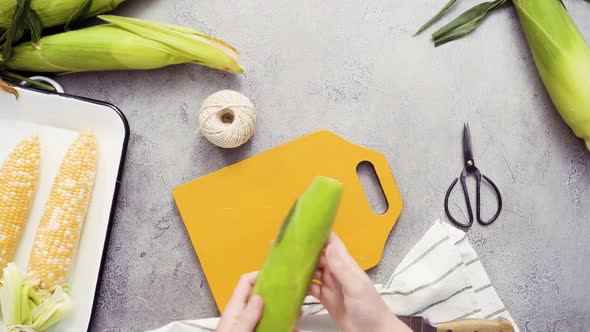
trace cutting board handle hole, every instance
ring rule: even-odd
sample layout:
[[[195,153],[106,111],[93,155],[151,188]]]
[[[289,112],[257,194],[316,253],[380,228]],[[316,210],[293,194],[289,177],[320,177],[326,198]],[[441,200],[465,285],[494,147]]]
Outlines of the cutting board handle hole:
[[[389,206],[387,199],[385,196],[381,183],[376,172],[373,164],[368,161],[362,161],[357,166],[356,171],[364,191],[366,197],[373,212],[378,215],[384,214],[387,210]]]

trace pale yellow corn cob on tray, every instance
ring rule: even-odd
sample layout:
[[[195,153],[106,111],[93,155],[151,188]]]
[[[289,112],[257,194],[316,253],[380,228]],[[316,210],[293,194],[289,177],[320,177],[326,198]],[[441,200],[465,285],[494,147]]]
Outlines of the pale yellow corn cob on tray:
[[[40,147],[39,179],[36,186],[30,211],[20,239],[17,243],[15,254],[11,260],[16,263],[22,271],[26,271],[36,231],[41,221],[53,182],[67,150],[81,132],[88,131],[94,134],[96,141],[96,174],[95,183],[90,196],[89,206],[80,237],[80,244],[77,254],[72,262],[73,266],[69,282],[73,307],[72,312],[62,321],[46,331],[74,332],[86,331],[91,319],[102,268],[103,253],[108,240],[108,236],[129,133],[128,126],[124,117],[116,108],[105,103],[80,99],[73,97],[45,93],[19,88],[20,97],[17,102],[12,95],[0,94],[0,166],[6,160],[9,154],[23,139],[37,135]],[[0,316],[0,328],[4,325]]]

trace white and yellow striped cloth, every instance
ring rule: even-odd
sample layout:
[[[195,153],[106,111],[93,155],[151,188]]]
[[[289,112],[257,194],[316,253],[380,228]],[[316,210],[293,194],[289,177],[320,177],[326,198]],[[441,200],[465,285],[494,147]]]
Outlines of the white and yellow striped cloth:
[[[502,317],[511,321],[515,327],[515,331],[519,331],[515,323],[497,294],[466,234],[462,231],[437,220],[433,225],[405,257],[385,285],[376,285],[377,289],[393,313],[400,315],[419,315],[429,318],[433,323],[466,318],[482,318],[491,319]],[[299,326],[302,331],[334,332],[339,330],[323,308],[313,297],[308,297],[303,308],[304,316],[301,320]],[[151,332],[191,332],[214,331],[219,318],[197,320],[174,322]]]

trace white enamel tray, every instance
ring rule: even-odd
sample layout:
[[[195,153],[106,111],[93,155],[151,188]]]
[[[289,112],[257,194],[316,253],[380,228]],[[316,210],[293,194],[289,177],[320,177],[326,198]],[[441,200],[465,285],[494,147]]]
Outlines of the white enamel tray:
[[[72,275],[71,292],[74,308],[68,317],[54,326],[49,331],[79,332],[87,330],[90,323],[100,281],[104,255],[108,241],[111,221],[114,215],[115,203],[127,145],[129,130],[126,119],[117,108],[107,103],[61,94],[48,93],[30,89],[18,88],[20,95],[19,100],[15,100],[14,96],[0,92],[0,164],[4,161],[12,148],[23,138],[38,133],[41,144],[41,167],[40,176],[32,208],[14,259],[21,269],[26,269],[32,242],[55,175],[69,145],[77,136],[80,131],[89,130],[96,134],[97,142],[97,172],[95,184],[86,221],[82,232],[80,246]],[[3,324],[0,318],[0,331]]]

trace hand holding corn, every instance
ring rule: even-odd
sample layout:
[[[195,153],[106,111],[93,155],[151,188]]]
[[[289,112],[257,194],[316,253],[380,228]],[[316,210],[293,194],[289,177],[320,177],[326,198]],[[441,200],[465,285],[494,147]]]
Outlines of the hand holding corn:
[[[312,283],[310,290],[310,294],[318,299],[343,331],[403,332],[411,332],[411,329],[390,312],[387,306],[376,290],[372,282],[365,272],[361,269],[348,252],[344,244],[336,235],[332,233],[329,240],[325,251],[320,260],[319,268],[316,272],[315,277],[321,284]]]
[[[336,235],[332,233],[320,262],[319,267],[314,276],[321,284],[312,283],[309,294],[317,298],[343,331],[401,332],[412,332],[407,326],[391,313],[379,295],[370,279],[349,254],[344,244]],[[221,332],[250,332],[254,330],[262,314],[264,305],[261,297],[257,295],[249,296],[259,272],[253,272],[242,276],[226,308],[216,331]]]
[[[250,297],[251,293],[257,278],[259,272],[252,272],[242,276],[229,302],[226,307],[218,326],[215,332],[253,332],[261,317],[263,309],[263,298],[257,295]]]

